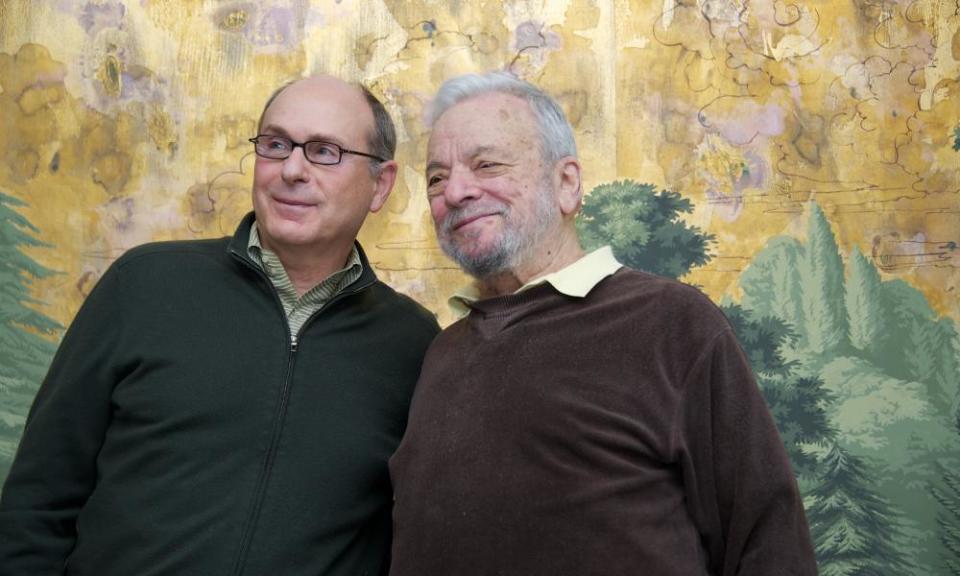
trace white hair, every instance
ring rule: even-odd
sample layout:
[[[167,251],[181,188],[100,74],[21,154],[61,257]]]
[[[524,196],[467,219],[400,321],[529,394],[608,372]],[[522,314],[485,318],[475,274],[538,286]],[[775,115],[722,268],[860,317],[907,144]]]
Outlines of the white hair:
[[[551,164],[565,157],[577,157],[576,145],[572,129],[561,107],[549,96],[537,87],[506,72],[490,72],[482,74],[468,74],[455,77],[444,82],[429,107],[427,113],[427,124],[430,128],[450,108],[464,101],[483,94],[494,93],[513,95],[526,101],[529,105],[535,118],[541,141],[541,151],[544,161]]]

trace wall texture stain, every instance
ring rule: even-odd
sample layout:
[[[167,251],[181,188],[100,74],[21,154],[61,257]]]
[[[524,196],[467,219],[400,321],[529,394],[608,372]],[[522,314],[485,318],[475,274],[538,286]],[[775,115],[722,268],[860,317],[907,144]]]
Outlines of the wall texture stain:
[[[944,0],[823,2],[764,0],[529,0],[436,2],[427,0],[279,0],[275,2],[119,0],[0,1],[0,192],[47,246],[23,244],[21,250],[41,271],[29,283],[29,293],[51,325],[68,324],[93,284],[116,257],[134,245],[155,240],[229,235],[250,205],[251,138],[263,101],[281,83],[320,71],[363,82],[384,99],[398,126],[400,175],[386,209],[369,219],[360,237],[381,277],[450,321],[445,298],[466,279],[437,248],[427,209],[423,173],[426,133],[422,118],[432,93],[444,79],[467,71],[508,70],[543,87],[562,103],[575,128],[588,190],[626,179],[673,191],[691,204],[682,222],[713,236],[709,259],[683,278],[702,287],[714,300],[765,306],[787,320],[799,318],[788,286],[808,286],[777,262],[806,262],[823,242],[807,234],[831,235],[840,259],[832,267],[892,298],[906,307],[921,333],[949,336],[960,309],[960,3]],[[838,387],[909,381],[911,391],[935,371],[884,366],[882,375],[856,358],[830,353],[829,361],[800,360]],[[861,394],[836,410],[852,447],[867,432]],[[849,296],[864,351],[876,333],[868,296]],[[775,298],[762,290],[760,280],[782,282]],[[932,543],[913,562],[933,567]],[[896,422],[928,418],[924,405],[916,409]],[[955,380],[937,385],[952,399],[957,391]]]

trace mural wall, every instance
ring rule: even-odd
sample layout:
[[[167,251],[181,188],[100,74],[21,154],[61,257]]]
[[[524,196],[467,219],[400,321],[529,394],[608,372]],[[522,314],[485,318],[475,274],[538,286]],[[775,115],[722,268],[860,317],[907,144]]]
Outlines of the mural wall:
[[[6,473],[28,406],[62,331],[103,271],[123,251],[145,241],[227,235],[248,209],[254,126],[264,98],[284,81],[321,71],[364,82],[383,98],[399,127],[400,180],[385,210],[369,220],[360,237],[381,277],[451,321],[443,302],[465,279],[435,246],[425,195],[423,110],[434,89],[446,78],[464,72],[506,69],[545,88],[561,101],[575,127],[589,193],[580,226],[588,244],[611,243],[624,262],[698,285],[724,308],[740,335],[795,463],[824,574],[960,574],[960,423],[957,418],[960,300],[960,2],[943,0],[856,0],[836,3],[733,0],[528,0],[486,1],[279,0],[275,2],[125,0],[0,0],[0,394],[0,477]]]

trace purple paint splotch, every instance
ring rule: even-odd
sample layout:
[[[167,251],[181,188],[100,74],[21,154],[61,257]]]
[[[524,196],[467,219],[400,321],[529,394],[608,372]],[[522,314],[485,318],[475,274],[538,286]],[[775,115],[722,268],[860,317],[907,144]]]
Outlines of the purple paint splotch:
[[[543,23],[531,20],[520,23],[515,30],[513,41],[515,56],[507,68],[512,72],[522,77],[534,71],[542,69],[546,64],[549,52],[560,50],[563,44],[560,36],[551,30]]]
[[[526,21],[517,26],[515,33],[515,38],[516,50],[519,52],[530,49],[551,49],[555,50],[561,48],[562,44],[560,37],[554,32],[547,29],[543,23],[532,21]]]
[[[268,10],[257,22],[253,33],[249,38],[253,44],[263,47],[292,48],[299,44],[302,35],[299,27],[295,25],[295,16],[289,8],[283,7],[275,7]]]
[[[114,230],[122,234],[128,232],[132,228],[134,220],[135,203],[134,199],[127,197],[115,197],[99,207],[98,211],[105,222]]]
[[[233,2],[219,8],[211,17],[214,23],[220,30],[241,35],[252,46],[260,52],[277,52],[296,48],[303,41],[305,24],[313,14],[303,2],[295,2],[296,6],[283,5],[270,7],[251,2]],[[306,20],[297,14],[307,14]]]
[[[782,134],[785,127],[785,111],[776,104],[761,104],[751,101],[742,101],[731,110],[718,118],[711,118],[711,124],[726,140],[736,145],[745,145],[755,140],[758,136],[766,138]]]
[[[715,215],[726,221],[734,221],[740,217],[748,199],[752,195],[763,194],[764,188],[770,180],[770,167],[753,146],[737,146],[715,133],[714,139],[709,138],[697,148],[701,161],[706,165],[697,171],[707,186],[705,193]]]
[[[110,29],[122,29],[126,13],[126,9],[124,5],[117,3],[113,3],[100,5],[91,3],[87,3],[84,7],[78,19],[86,32],[93,34],[101,30]]]

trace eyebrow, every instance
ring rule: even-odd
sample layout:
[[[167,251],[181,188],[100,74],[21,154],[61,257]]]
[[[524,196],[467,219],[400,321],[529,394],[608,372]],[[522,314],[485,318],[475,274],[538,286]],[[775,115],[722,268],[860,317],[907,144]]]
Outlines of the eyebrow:
[[[341,139],[325,134],[315,133],[308,135],[305,141],[320,141],[343,145],[343,141]],[[269,134],[273,133],[277,135],[293,139],[288,131],[282,127],[272,124],[268,124],[261,129],[262,134]]]
[[[472,160],[481,155],[491,152],[499,151],[498,147],[487,145],[482,145],[474,148],[466,155],[468,159]],[[425,172],[429,173],[432,170],[446,168],[444,163],[437,161],[431,161],[426,164]]]

